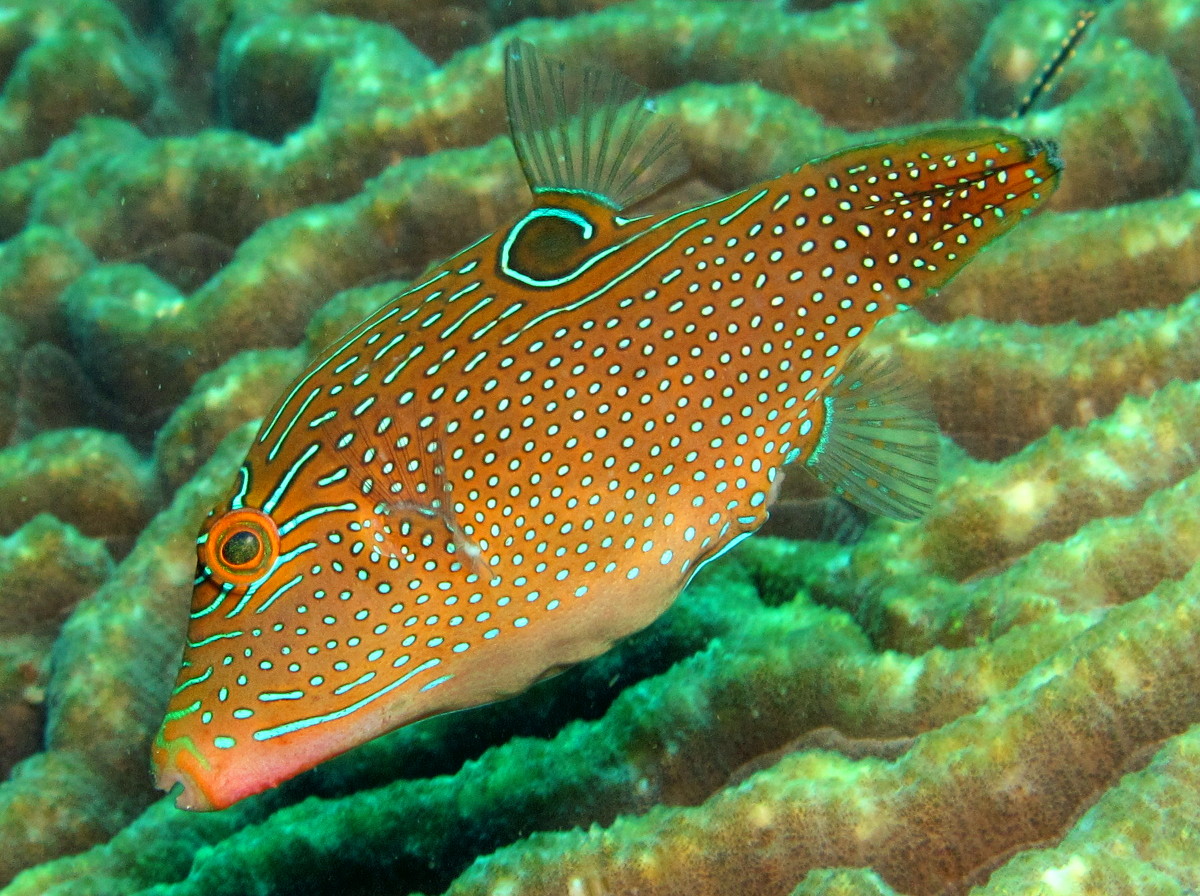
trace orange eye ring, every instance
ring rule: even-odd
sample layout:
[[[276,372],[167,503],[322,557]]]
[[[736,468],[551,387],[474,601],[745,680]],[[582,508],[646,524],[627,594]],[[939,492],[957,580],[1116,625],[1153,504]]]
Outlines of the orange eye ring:
[[[216,519],[208,530],[207,537],[199,544],[199,556],[210,577],[220,584],[231,584],[235,590],[242,590],[257,580],[269,570],[280,549],[280,538],[277,526],[270,516],[254,508],[243,508],[227,512]]]

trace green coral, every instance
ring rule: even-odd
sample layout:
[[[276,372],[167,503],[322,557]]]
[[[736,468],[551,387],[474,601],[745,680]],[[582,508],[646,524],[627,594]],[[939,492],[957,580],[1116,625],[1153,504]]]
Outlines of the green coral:
[[[0,769],[7,778],[14,764],[41,749],[44,726],[44,706],[50,654],[64,618],[111,574],[113,563],[102,541],[83,536],[75,529],[48,514],[38,515],[10,535],[0,539],[0,716],[5,720],[0,729]]]

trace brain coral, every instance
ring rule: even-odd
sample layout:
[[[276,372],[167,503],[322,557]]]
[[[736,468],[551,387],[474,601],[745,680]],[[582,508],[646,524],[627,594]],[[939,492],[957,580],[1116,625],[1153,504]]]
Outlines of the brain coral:
[[[147,752],[175,673],[194,564],[194,529],[238,464],[256,419],[311,352],[395,293],[424,267],[520,210],[528,198],[504,130],[500,51],[516,35],[562,58],[593,57],[650,86],[683,137],[691,172],[662,202],[704,199],[852,143],[909,135],[937,122],[1008,117],[1077,20],[1076,6],[1055,0],[855,0],[835,5],[701,0],[462,2],[399,0],[75,0],[58,4],[0,3],[0,727],[0,877],[6,894],[478,893],[499,894],[1182,894],[1200,891],[1200,208],[1200,5],[1192,0],[1114,0],[1104,4],[1050,89],[1011,129],[1060,142],[1067,172],[1049,210],[985,252],[933,302],[881,325],[869,350],[894,356],[927,385],[943,434],[943,479],[933,512],[916,524],[860,519],[793,476],[769,530],[706,569],[660,622],[604,655],[508,701],[406,727],[218,814],[183,814],[151,788]]]

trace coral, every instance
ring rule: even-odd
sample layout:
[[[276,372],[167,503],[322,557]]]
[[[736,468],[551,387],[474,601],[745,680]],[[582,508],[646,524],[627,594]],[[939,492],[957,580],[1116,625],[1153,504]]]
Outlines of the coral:
[[[281,385],[294,379],[300,371],[303,358],[294,350],[271,349],[239,353],[228,363],[200,377],[191,393],[176,409],[156,434],[154,457],[156,468],[169,487],[176,488],[188,481],[198,468],[216,449],[225,435],[243,421],[262,417],[276,398]]]
[[[43,432],[18,445],[0,450],[0,527],[0,531],[10,532],[39,513],[50,513],[81,530],[84,534],[103,537],[113,544],[125,546],[147,522],[159,498],[154,472],[121,435],[96,430],[68,428]]]
[[[35,517],[11,535],[0,539],[0,715],[5,721],[0,733],[0,768],[6,777],[15,762],[37,751],[42,740],[44,691],[49,673],[49,655],[64,617],[111,574],[112,560],[102,541],[82,536],[76,529],[45,513]]]
[[[8,4],[0,31],[0,52],[6,83],[0,109],[0,165],[6,166],[45,152],[53,140],[69,132],[85,115],[103,114],[137,121],[149,117],[158,93],[157,75],[149,50],[135,38],[124,15],[104,0],[73,0],[48,9],[43,3],[18,1]]]
[[[143,530],[136,544],[96,591],[80,603],[63,626],[54,647],[51,673],[46,688],[45,750],[21,762],[0,791],[0,833],[7,848],[0,859],[0,875],[9,879],[21,868],[110,837],[153,798],[142,749],[132,745],[128,734],[154,726],[162,704],[145,685],[171,673],[181,632],[176,595],[188,588],[193,567],[188,556],[195,537],[192,533],[223,485],[223,479],[251,434],[244,431],[240,443],[233,438]]]
[[[61,5],[10,3],[0,40],[0,552],[0,768],[0,876],[7,894],[333,892],[922,894],[927,893],[1186,893],[1200,888],[1194,859],[1200,753],[1200,385],[1199,4],[1185,0],[1126,0],[1105,6],[1050,89],[1012,129],[1059,142],[1067,171],[1050,209],[984,252],[932,302],[880,325],[867,350],[892,356],[927,388],[943,433],[943,479],[933,511],[919,523],[857,522],[791,472],[769,538],[754,538],[703,571],[662,620],[603,655],[510,700],[405,727],[219,814],[181,813],[152,789],[147,753],[175,672],[194,567],[195,528],[242,458],[252,425],[309,357],[435,261],[520,211],[528,196],[504,132],[500,61],[505,40],[520,35],[560,58],[597,58],[649,85],[683,139],[691,173],[655,203],[698,202],[852,143],[910,135],[937,121],[1007,117],[1075,20],[1075,7],[1055,0],[858,0],[807,13],[796,4],[667,0],[496,3],[345,0],[79,0]],[[810,540],[824,524],[854,543]]]

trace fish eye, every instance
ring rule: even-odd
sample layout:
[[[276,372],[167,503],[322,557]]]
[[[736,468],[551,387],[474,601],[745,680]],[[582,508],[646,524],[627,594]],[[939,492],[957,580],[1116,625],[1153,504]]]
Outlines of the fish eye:
[[[200,567],[206,570],[207,577],[215,584],[236,591],[247,588],[271,570],[280,550],[280,535],[274,520],[261,510],[242,507],[216,516],[198,542]]]
[[[228,565],[236,567],[243,566],[252,562],[262,550],[262,542],[260,538],[255,532],[248,529],[243,529],[230,534],[221,545],[221,557]]]

